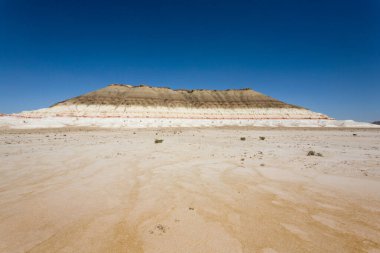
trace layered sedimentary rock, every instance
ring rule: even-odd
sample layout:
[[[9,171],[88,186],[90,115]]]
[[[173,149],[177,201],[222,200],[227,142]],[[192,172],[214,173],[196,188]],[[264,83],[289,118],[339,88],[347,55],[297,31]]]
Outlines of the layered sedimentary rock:
[[[301,107],[285,103],[250,89],[234,90],[175,90],[167,88],[144,86],[134,86],[113,84],[102,89],[60,102],[48,108],[39,110],[22,112],[19,116],[32,117],[69,117],[110,118],[135,118],[200,119],[245,120],[268,119],[311,119],[315,120],[326,119],[330,118],[325,115],[311,111]]]

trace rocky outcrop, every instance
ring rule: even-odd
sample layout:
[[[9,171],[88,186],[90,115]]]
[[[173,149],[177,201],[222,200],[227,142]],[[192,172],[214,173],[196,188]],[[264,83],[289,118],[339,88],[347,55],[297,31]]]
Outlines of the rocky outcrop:
[[[311,111],[301,107],[285,103],[250,89],[234,90],[175,90],[168,88],[153,87],[141,85],[137,86],[113,84],[102,89],[60,102],[48,108],[32,111],[21,112],[19,116],[30,117],[89,117],[94,118],[98,117],[103,118],[158,118],[191,119],[223,119],[227,120],[244,119],[330,119],[325,115]]]
[[[224,108],[228,109],[237,108],[300,108],[300,107],[284,103],[275,99],[250,89],[232,90],[174,90],[169,88],[153,87],[143,85],[137,86],[123,85],[113,84],[99,90],[57,103],[53,106],[72,105],[110,105],[117,106],[172,107],[197,108]]]

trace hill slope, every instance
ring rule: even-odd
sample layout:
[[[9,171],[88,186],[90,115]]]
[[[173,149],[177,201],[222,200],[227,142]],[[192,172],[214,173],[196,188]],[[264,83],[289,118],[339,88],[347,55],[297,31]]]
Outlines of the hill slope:
[[[70,105],[74,104],[95,105],[153,106],[180,107],[207,108],[300,108],[300,107],[284,103],[275,99],[250,89],[234,90],[175,90],[168,88],[153,87],[141,85],[142,86],[134,86],[113,84],[101,89],[58,103],[54,105]]]
[[[117,85],[113,84],[101,89],[76,97],[57,103],[49,108],[32,111],[23,112],[19,115],[30,117],[58,116],[81,117],[114,117],[137,118],[172,118],[195,119],[329,119],[328,116],[318,113],[313,112],[301,107],[285,103],[250,89],[236,90],[174,90],[167,88],[144,86]]]
[[[113,84],[104,88],[57,103],[48,108],[8,115],[0,115],[0,128],[44,128],[67,127],[95,127],[116,128],[177,127],[203,127],[226,126],[254,126],[277,127],[363,127],[368,128],[379,127],[377,125],[349,120],[335,120],[323,114],[311,111],[307,109],[280,101],[250,89],[234,90],[175,90],[168,88],[151,87],[142,85],[138,86]]]

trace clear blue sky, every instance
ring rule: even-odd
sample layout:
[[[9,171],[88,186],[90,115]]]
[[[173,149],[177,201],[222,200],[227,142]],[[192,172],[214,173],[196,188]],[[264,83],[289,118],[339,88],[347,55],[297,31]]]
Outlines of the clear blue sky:
[[[273,97],[342,119],[352,119],[364,121],[380,120],[380,0],[313,0],[254,0],[250,1],[164,0],[107,1],[59,0],[0,0],[0,112],[9,113],[46,107],[56,102],[100,88],[111,83],[143,84],[193,89],[199,88],[220,89],[249,87]]]

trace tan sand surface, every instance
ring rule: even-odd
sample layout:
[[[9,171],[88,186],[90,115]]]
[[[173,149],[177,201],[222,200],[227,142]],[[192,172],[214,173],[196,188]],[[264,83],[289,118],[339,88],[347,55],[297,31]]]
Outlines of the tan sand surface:
[[[182,129],[109,130],[91,129],[0,130],[0,252],[39,252],[133,252],[161,253],[180,252],[266,252],[380,252],[380,129],[333,129],[197,128]],[[306,156],[311,149],[323,156]],[[163,143],[155,144],[155,138],[164,139]]]

